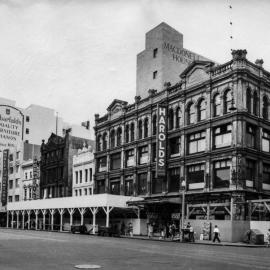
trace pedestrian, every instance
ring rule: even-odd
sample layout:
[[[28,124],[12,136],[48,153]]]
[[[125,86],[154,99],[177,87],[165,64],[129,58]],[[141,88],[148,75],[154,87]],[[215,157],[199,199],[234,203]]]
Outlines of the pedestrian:
[[[151,223],[149,223],[148,228],[148,238],[152,238],[153,234],[153,227]]]
[[[215,225],[214,232],[214,237],[213,242],[215,242],[215,240],[218,240],[219,244],[220,242],[220,238],[219,240],[220,234],[220,233],[219,229],[217,225]]]
[[[120,230],[122,235],[125,235],[125,223],[122,221]]]
[[[176,225],[173,223],[171,226],[171,240],[174,240],[176,229]]]
[[[189,241],[191,242],[195,242],[194,235],[194,230],[192,226],[190,224],[189,231]]]
[[[269,228],[266,234],[267,246],[268,247],[270,247],[270,228]]]
[[[133,226],[131,222],[130,222],[128,226],[129,232],[129,234],[132,238],[133,236]]]

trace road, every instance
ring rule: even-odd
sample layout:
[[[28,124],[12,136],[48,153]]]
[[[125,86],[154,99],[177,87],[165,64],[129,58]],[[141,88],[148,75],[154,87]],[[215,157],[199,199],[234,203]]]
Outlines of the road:
[[[203,245],[153,241],[119,238],[111,238],[65,233],[37,231],[26,231],[6,229],[0,229],[0,270],[30,270],[34,269],[45,270],[66,270],[75,269],[74,266],[80,264],[91,264],[100,265],[102,269],[118,270],[125,269],[131,270],[133,269],[146,270],[182,269],[186,270],[197,269],[216,269],[220,270],[225,269],[259,269],[263,270],[270,269],[270,248],[253,248]]]

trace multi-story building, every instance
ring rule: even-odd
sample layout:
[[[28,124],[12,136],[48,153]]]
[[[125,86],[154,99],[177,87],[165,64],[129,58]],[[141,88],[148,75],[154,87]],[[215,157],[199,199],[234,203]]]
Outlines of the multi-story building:
[[[84,145],[83,149],[79,149],[77,154],[73,156],[73,185],[72,189],[73,189],[72,195],[75,196],[88,196],[93,194],[93,184],[94,186],[93,176],[95,171],[95,167],[93,149],[91,146],[87,147]]]
[[[246,59],[247,50],[233,50],[231,60],[221,65],[217,65],[210,61],[193,61],[181,74],[181,79],[175,84],[166,83],[163,89],[149,89],[147,98],[135,97],[135,103],[130,105],[123,101],[114,100],[107,110],[107,114],[101,117],[96,114],[96,161],[95,192],[138,196],[143,197],[144,201],[138,201],[138,206],[146,210],[149,219],[154,220],[156,225],[179,217],[185,205],[186,218],[225,220],[245,220],[247,216],[247,201],[251,199],[270,197],[270,147],[270,125],[269,110],[270,88],[270,73],[262,68],[263,60],[257,60],[255,65]]]
[[[54,134],[51,135],[47,143],[43,140],[41,147],[41,153],[40,176],[40,198],[52,198],[61,197],[72,196],[72,180],[73,156],[85,145],[94,147],[94,141],[76,137],[70,135],[69,130],[64,137],[58,136]]]

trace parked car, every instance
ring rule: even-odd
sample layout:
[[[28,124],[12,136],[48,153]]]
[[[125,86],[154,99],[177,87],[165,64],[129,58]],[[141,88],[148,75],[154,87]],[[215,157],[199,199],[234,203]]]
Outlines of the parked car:
[[[85,225],[72,225],[71,228],[71,233],[75,234],[76,233],[85,234],[87,233],[87,229]]]
[[[108,236],[112,237],[113,236],[118,237],[120,236],[120,232],[118,228],[116,227],[118,226],[112,226],[108,227],[104,226],[99,226],[98,229],[98,235],[101,236]]]

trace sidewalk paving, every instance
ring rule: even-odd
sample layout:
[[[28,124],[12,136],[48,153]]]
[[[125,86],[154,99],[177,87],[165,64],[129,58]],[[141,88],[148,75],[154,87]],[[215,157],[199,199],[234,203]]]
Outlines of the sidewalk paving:
[[[215,243],[209,240],[197,240],[194,242],[179,242],[179,237],[178,237],[173,240],[169,239],[170,238],[161,239],[157,236],[153,236],[152,238],[149,238],[146,236],[135,235],[131,237],[132,236],[126,236],[122,235],[119,237],[124,238],[135,239],[152,241],[167,242],[183,243],[190,244],[208,245],[223,246],[231,246],[238,247],[257,248],[263,248],[268,246],[266,244],[262,245],[258,245],[250,244],[242,242],[230,243],[232,242],[222,242],[221,240],[221,243],[215,242]]]

